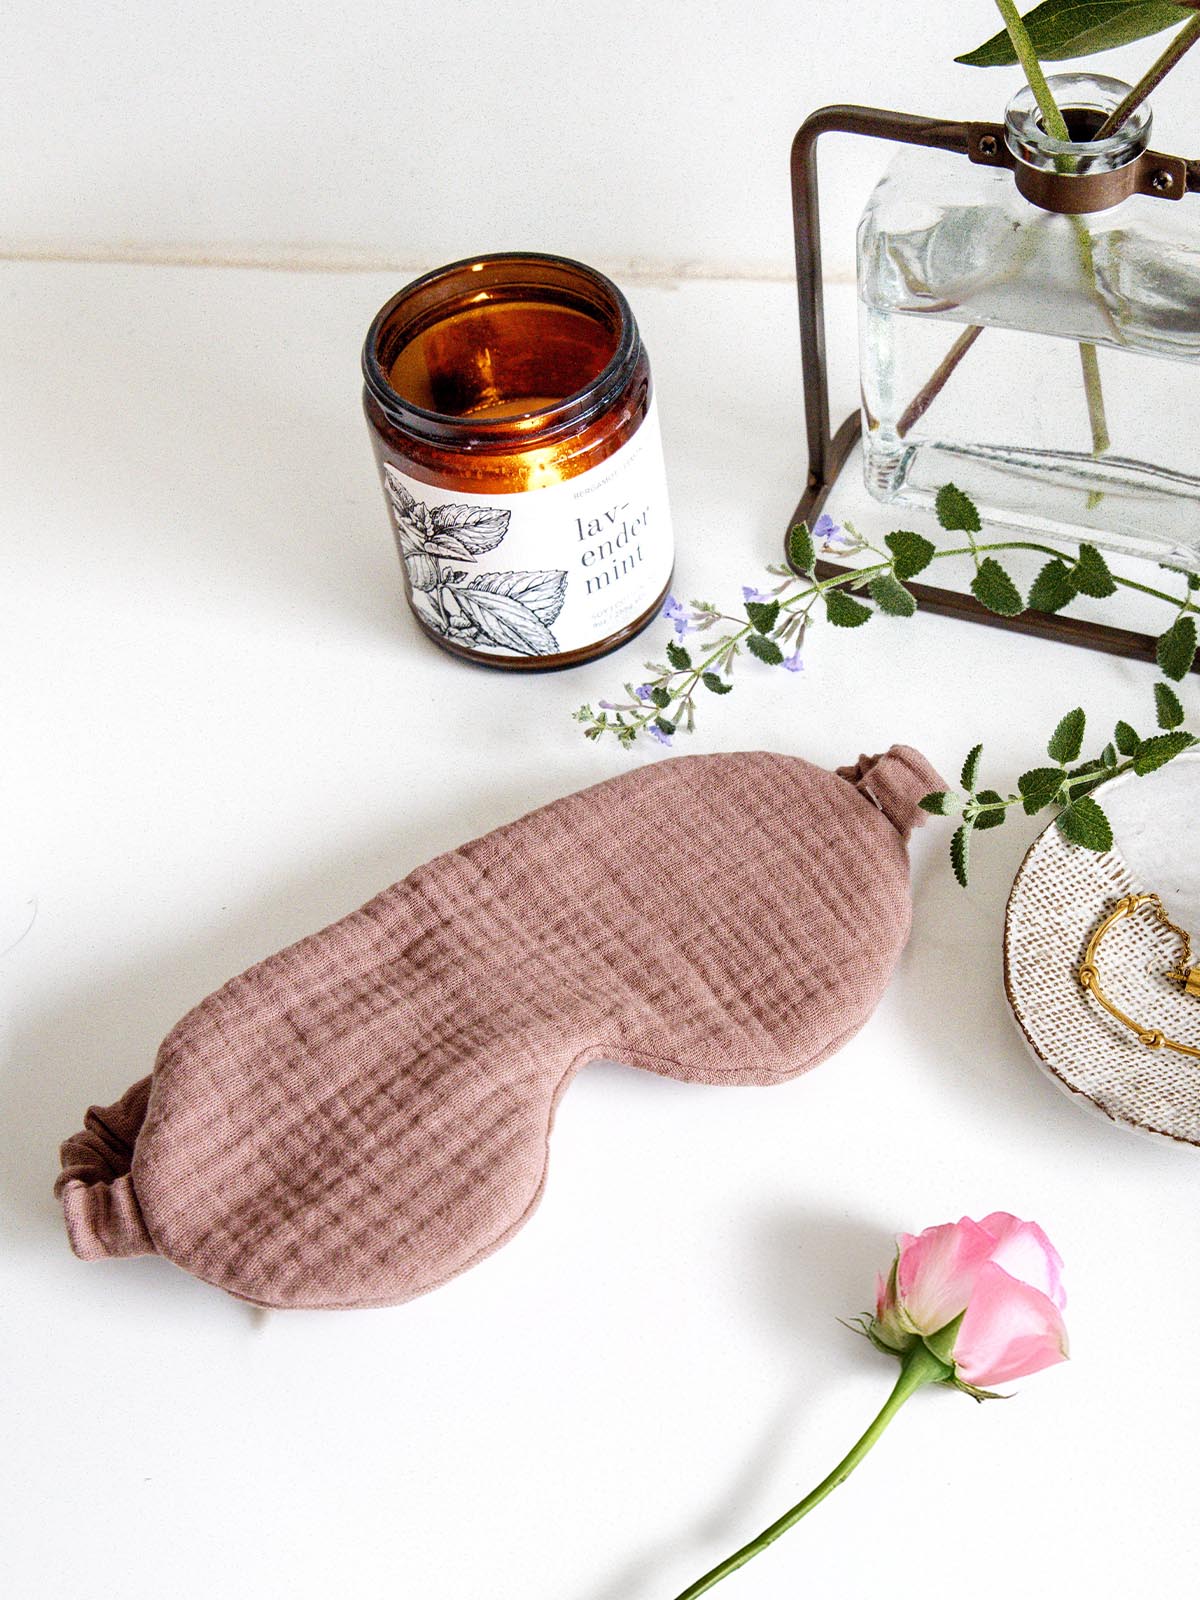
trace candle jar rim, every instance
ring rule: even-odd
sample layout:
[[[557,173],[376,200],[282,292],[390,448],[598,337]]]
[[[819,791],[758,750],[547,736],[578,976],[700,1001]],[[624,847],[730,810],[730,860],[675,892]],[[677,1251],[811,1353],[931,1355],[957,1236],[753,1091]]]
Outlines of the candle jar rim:
[[[545,444],[577,428],[602,411],[619,395],[636,367],[641,348],[637,324],[625,295],[605,274],[571,258],[550,253],[515,251],[482,254],[463,258],[425,273],[404,287],[381,308],[370,325],[362,352],[362,371],[367,390],[389,420],[428,442],[465,448],[493,448],[507,450]],[[614,331],[614,348],[607,362],[584,386],[546,406],[499,418],[428,409],[405,397],[389,382],[389,372],[400,351],[414,338],[462,310],[471,300],[466,294],[474,274],[485,274],[490,289],[523,292],[527,297],[607,319]]]

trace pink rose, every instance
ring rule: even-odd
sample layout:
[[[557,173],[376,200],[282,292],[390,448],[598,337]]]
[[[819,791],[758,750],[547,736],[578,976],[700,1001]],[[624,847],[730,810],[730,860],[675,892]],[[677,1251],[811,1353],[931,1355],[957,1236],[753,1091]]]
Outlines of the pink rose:
[[[968,1218],[926,1229],[919,1236],[899,1235],[897,1254],[888,1277],[878,1279],[876,1316],[868,1329],[875,1344],[902,1356],[920,1342],[953,1369],[954,1380],[973,1391],[1021,1378],[1067,1358],[1061,1259],[1039,1226],[999,1211],[977,1222]]]
[[[929,1384],[951,1384],[981,1400],[990,1397],[985,1386],[1024,1377],[1067,1358],[1061,1259],[1039,1226],[999,1211],[977,1222],[968,1218],[927,1229],[917,1236],[901,1235],[889,1276],[878,1278],[876,1317],[856,1319],[877,1348],[900,1359],[900,1372],[879,1414],[839,1463],[802,1500],[681,1593],[675,1600],[695,1600],[771,1545],[849,1477],[914,1393]]]

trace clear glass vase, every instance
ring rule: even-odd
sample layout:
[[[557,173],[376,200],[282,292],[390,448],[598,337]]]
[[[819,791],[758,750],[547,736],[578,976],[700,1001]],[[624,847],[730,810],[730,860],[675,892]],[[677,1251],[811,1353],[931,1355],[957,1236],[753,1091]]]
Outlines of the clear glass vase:
[[[1060,214],[1042,209],[1020,194],[1012,172],[939,151],[907,148],[898,154],[870,198],[859,227],[858,255],[866,487],[880,500],[929,507],[940,486],[951,480],[973,497],[988,522],[1038,536],[1094,543],[1200,569],[1200,195],[1172,202],[1139,194],[1092,215]],[[1046,171],[1078,175],[1121,168],[1148,147],[1151,118],[1144,106],[1111,138],[1094,143],[1060,143],[1045,134],[1032,94],[1025,88],[1006,108],[1005,139],[1015,160]],[[1073,132],[1086,134],[1125,96],[1126,84],[1082,72],[1049,80]]]

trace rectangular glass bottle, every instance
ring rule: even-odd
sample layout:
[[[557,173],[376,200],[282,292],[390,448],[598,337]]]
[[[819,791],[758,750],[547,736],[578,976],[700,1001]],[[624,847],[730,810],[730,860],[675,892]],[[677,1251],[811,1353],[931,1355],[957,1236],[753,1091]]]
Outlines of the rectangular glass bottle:
[[[1059,214],[1026,200],[1009,171],[975,164],[941,151],[906,149],[897,155],[867,205],[859,230],[859,295],[866,487],[880,500],[928,507],[942,484],[951,480],[973,497],[988,523],[1030,534],[1091,542],[1200,569],[1200,197],[1186,195],[1176,203],[1137,194],[1095,214]],[[1010,103],[1004,124],[1008,147],[1020,167],[1082,179],[1136,161],[1149,144],[1150,114],[1144,106],[1107,140],[1063,143],[1048,137],[1028,88]],[[1117,80],[1081,73],[1051,78],[1051,88],[1077,134],[1096,127],[1126,92]]]

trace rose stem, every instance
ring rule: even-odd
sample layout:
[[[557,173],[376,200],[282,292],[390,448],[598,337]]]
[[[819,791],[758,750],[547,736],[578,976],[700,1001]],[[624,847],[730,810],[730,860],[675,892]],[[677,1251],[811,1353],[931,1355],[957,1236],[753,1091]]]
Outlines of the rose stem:
[[[888,1399],[867,1430],[833,1471],[802,1500],[759,1535],[682,1592],[676,1600],[694,1600],[764,1550],[816,1506],[844,1481],[875,1444],[899,1409],[917,1389],[928,1383],[943,1380],[949,1375],[949,1368],[918,1342],[904,1358],[900,1375]]]

